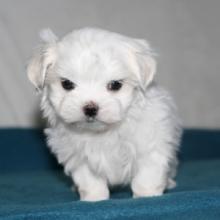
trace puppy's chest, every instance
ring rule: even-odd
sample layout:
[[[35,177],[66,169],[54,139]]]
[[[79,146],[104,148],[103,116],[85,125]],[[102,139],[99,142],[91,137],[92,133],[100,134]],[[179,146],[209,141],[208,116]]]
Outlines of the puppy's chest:
[[[86,163],[91,170],[96,174],[105,178],[112,185],[125,183],[129,183],[131,177],[135,170],[136,166],[136,162],[138,151],[138,145],[132,135],[127,135],[122,137],[116,133],[107,134],[102,136],[96,137],[98,136],[91,137],[84,135],[77,135],[73,133],[64,133],[57,129],[47,129],[48,143],[52,151],[57,157],[59,163],[63,164],[66,172],[69,176],[78,167]]]
[[[111,137],[111,139],[106,139],[90,141],[86,147],[85,145],[84,152],[85,160],[88,165],[92,170],[94,172],[106,178],[109,183],[115,185],[115,184],[128,183],[134,171],[135,167],[136,150],[133,144],[126,140],[122,140],[117,137]]]

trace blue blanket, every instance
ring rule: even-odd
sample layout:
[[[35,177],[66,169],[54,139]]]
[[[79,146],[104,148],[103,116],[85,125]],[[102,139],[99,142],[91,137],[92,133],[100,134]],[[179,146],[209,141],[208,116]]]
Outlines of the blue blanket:
[[[29,220],[36,219],[48,220],[85,219],[135,219],[133,220],[143,219],[220,219],[220,131],[186,130],[184,133],[181,150],[179,155],[181,162],[177,178],[178,186],[159,197],[132,199],[129,188],[121,188],[113,189],[111,193],[111,200],[92,203],[79,201],[77,193],[71,191],[71,180],[63,174],[62,168],[58,166],[55,159],[49,152],[45,145],[44,136],[40,130],[32,129],[0,129],[0,219],[10,220],[25,219]]]

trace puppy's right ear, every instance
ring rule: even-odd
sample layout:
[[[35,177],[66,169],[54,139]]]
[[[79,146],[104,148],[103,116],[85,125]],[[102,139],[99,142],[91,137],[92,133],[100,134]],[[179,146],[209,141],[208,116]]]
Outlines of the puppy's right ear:
[[[40,32],[41,44],[36,50],[33,55],[29,62],[27,67],[27,71],[28,77],[29,79],[38,91],[42,90],[45,84],[45,80],[47,73],[48,68],[53,65],[56,59],[56,48],[57,38],[53,32],[49,29],[45,29]]]

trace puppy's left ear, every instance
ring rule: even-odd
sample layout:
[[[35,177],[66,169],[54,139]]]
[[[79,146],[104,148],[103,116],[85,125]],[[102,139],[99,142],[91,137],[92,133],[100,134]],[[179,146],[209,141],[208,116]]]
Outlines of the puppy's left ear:
[[[54,34],[50,29],[45,29],[40,32],[41,44],[36,50],[29,62],[27,66],[27,71],[28,77],[29,79],[38,91],[42,90],[45,84],[45,81],[47,73],[49,67],[54,64],[56,56],[56,44],[57,38]]]
[[[140,87],[144,90],[146,89],[149,84],[153,81],[156,72],[156,68],[157,66],[156,61],[154,57],[154,54],[147,41],[140,39],[134,39],[134,41],[132,53],[133,59],[134,73],[138,82]]]

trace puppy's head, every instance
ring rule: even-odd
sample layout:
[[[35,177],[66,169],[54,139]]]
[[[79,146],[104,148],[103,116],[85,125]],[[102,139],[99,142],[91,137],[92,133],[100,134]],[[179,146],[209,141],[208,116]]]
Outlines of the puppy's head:
[[[153,79],[156,68],[156,63],[153,57],[148,43],[144,40],[134,39],[99,29],[86,28],[71,33],[60,40],[49,30],[43,31],[41,35],[42,43],[30,61],[27,70],[29,78],[36,88],[42,92],[44,99],[48,103],[47,107],[55,113],[55,117],[61,119],[64,123],[91,130],[103,130],[114,124],[121,122],[125,117],[135,97],[136,92],[141,88],[142,91],[146,89]],[[49,112],[48,108],[44,110]]]

